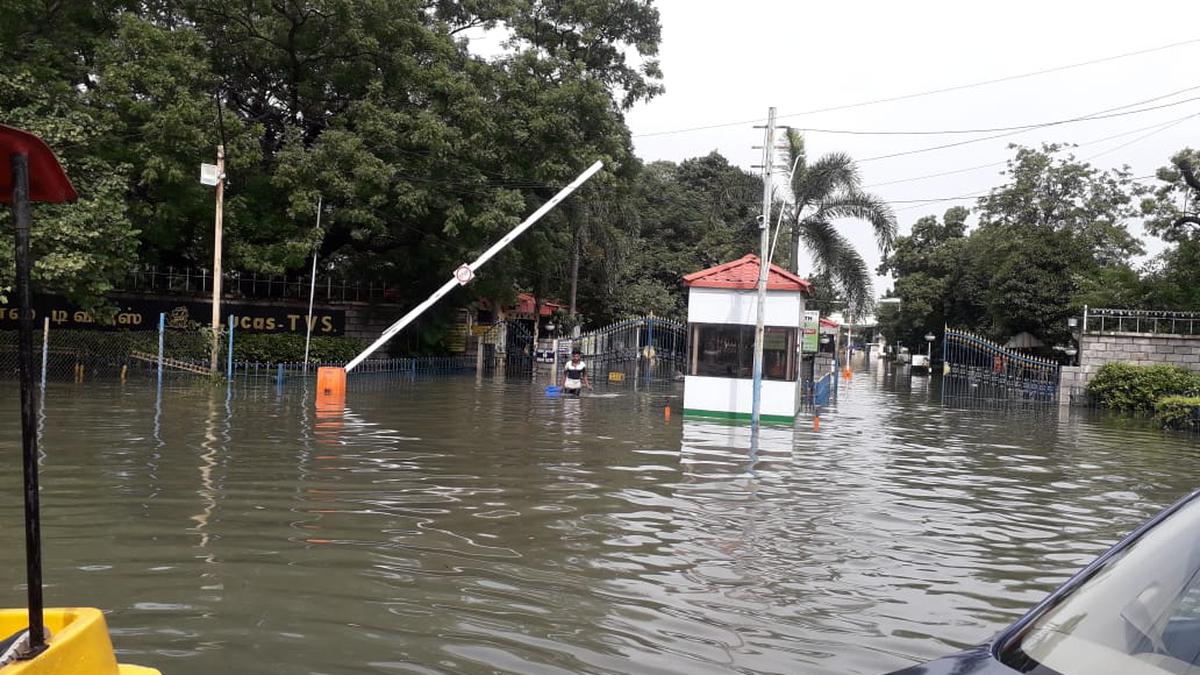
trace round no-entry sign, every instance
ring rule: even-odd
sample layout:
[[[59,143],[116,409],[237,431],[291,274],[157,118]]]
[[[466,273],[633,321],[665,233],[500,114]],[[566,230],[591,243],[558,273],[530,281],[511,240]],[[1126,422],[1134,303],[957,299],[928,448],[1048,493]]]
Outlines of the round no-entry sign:
[[[454,274],[455,278],[460,285],[464,286],[471,282],[474,277],[474,273],[467,264],[462,264],[455,270]]]

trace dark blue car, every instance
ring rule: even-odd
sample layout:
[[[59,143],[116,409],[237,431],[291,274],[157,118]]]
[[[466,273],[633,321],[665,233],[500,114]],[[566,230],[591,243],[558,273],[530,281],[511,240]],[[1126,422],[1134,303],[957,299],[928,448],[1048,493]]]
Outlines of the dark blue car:
[[[1017,673],[1042,675],[1200,675],[1200,491],[1190,494],[1145,523],[1081,571],[991,642],[933,662],[899,671],[892,675],[1010,675]]]

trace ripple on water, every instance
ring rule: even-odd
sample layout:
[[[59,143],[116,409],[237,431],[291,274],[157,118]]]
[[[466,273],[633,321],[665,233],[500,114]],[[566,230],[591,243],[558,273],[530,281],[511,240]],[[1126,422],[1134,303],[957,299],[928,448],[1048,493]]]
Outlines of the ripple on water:
[[[1190,489],[1196,480],[1184,470],[1195,448],[1152,430],[1124,427],[1118,436],[1093,416],[993,414],[942,409],[926,384],[865,375],[843,385],[841,403],[824,413],[821,428],[764,429],[757,462],[750,462],[747,429],[661,417],[662,394],[632,394],[577,400],[548,399],[528,384],[448,380],[380,382],[352,393],[346,415],[317,417],[300,388],[225,391],[177,384],[164,391],[161,414],[154,418],[155,391],[142,385],[53,385],[47,393],[44,478],[47,595],[54,603],[104,606],[122,657],[159,666],[173,675],[208,673],[238,663],[238,672],[869,673],[894,669],[987,639],[1142,519]],[[0,494],[17,495],[15,399],[0,402]],[[20,569],[20,529],[0,528],[0,558],[8,569]],[[20,522],[19,502],[0,502],[2,522]],[[8,582],[9,605],[21,603],[20,578]]]

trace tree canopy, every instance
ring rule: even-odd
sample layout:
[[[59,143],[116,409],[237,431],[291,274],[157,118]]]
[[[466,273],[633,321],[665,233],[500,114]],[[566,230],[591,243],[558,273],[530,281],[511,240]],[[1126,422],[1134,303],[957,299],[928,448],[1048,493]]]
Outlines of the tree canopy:
[[[414,297],[440,282],[453,266],[476,255],[596,159],[606,160],[606,171],[580,195],[584,199],[622,188],[637,170],[623,111],[663,90],[655,57],[660,34],[658,14],[648,0],[449,2],[442,0],[92,0],[70,3],[0,0],[0,106],[7,122],[41,134],[59,154],[82,197],[80,204],[38,210],[35,237],[40,287],[70,294],[80,301],[98,301],[134,262],[204,267],[211,258],[213,195],[197,181],[198,163],[212,162],[219,143],[226,151],[225,256],[228,267],[271,274],[300,269],[314,248],[337,274],[410,288]],[[480,292],[505,298],[519,288],[546,287],[545,270],[562,268],[580,225],[576,214],[555,213],[480,275]],[[474,29],[504,31],[506,48],[490,58],[474,54],[466,35]],[[315,226],[318,197],[327,206],[318,231]]]

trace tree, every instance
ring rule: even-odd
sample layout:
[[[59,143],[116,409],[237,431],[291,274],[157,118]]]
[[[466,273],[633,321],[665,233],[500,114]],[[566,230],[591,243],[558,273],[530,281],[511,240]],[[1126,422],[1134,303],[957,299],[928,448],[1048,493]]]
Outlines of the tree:
[[[964,257],[969,266],[966,275],[980,277],[986,289],[980,299],[983,316],[978,317],[979,328],[998,338],[1026,331],[1055,342],[1067,339],[1066,319],[1081,310],[1081,293],[1089,287],[1089,281],[1128,266],[1129,259],[1143,251],[1140,242],[1128,232],[1126,222],[1138,214],[1134,199],[1140,191],[1127,168],[1103,171],[1076,160],[1062,145],[1046,145],[1039,149],[1018,147],[1005,173],[1010,181],[979,200],[979,226]]]
[[[54,2],[0,0],[0,105],[9,120],[42,132],[62,154],[84,200],[70,209],[76,230],[64,227],[55,245],[58,257],[44,256],[40,271],[57,266],[58,286],[96,301],[136,262],[204,266],[211,257],[212,193],[196,181],[197,164],[213,157],[218,142],[227,148],[226,261],[232,268],[271,273],[302,270],[313,248],[341,276],[408,287],[413,299],[423,296],[460,262],[474,257],[596,159],[605,159],[606,170],[572,201],[573,207],[625,190],[637,169],[623,111],[662,90],[655,55],[660,34],[657,11],[646,0],[500,0],[495,2],[431,0],[193,0]],[[614,268],[619,237],[596,207],[585,206],[555,213],[484,269],[472,290],[504,301],[519,289],[557,295],[573,288],[582,263],[599,260],[597,275]],[[473,55],[460,34],[472,26],[508,30],[508,50],[492,59]],[[328,209],[319,232],[313,226],[318,196]]]
[[[930,332],[939,333],[946,324],[959,321],[951,315],[962,297],[956,284],[961,275],[961,261],[965,246],[966,220],[970,211],[963,207],[953,207],[945,212],[941,222],[934,216],[923,217],[914,224],[909,235],[898,237],[879,267],[879,274],[893,274],[897,280],[891,295],[902,299],[897,311],[881,319],[886,335],[898,342],[912,346],[922,344],[924,335]]]
[[[1169,248],[1148,264],[1143,277],[1144,295],[1140,306],[1157,309],[1189,311],[1200,311],[1200,249],[1200,181],[1196,174],[1196,167],[1200,165],[1200,153],[1186,148],[1171,158],[1171,165],[1159,169],[1156,176],[1160,182],[1141,202],[1147,230],[1167,241]]]
[[[62,293],[90,308],[100,305],[104,296],[125,271],[136,250],[138,230],[130,220],[125,187],[133,172],[129,165],[93,150],[112,136],[115,127],[111,115],[88,104],[96,84],[86,64],[97,59],[102,42],[95,33],[114,29],[120,3],[52,3],[0,2],[4,22],[0,23],[0,110],[4,111],[4,122],[42,136],[57,155],[80,197],[74,204],[38,206],[35,210],[31,240],[35,257],[34,282],[37,290]],[[0,289],[10,286],[14,271],[11,245],[0,245]],[[0,231],[7,232],[12,218],[6,208],[0,215]]]
[[[760,179],[732,165],[720,153],[713,152],[706,156],[686,160],[681,163],[655,162],[645,167],[637,178],[629,199],[631,220],[635,221],[634,237],[617,272],[616,284],[621,290],[611,295],[612,317],[619,318],[652,312],[681,319],[686,315],[686,291],[680,282],[683,275],[738,258],[756,249],[758,237],[756,197],[762,194]]]
[[[1050,145],[1039,149],[1017,148],[1005,174],[1008,180],[977,202],[978,226],[965,237],[967,210],[950,209],[941,223],[929,216],[918,221],[908,237],[900,237],[879,271],[895,275],[894,295],[901,299],[899,310],[888,321],[888,336],[914,345],[925,331],[937,331],[944,324],[979,332],[1001,341],[1025,330],[1051,343],[1068,339],[1067,318],[1080,312],[1084,303],[1135,301],[1144,291],[1128,260],[1141,251],[1140,243],[1127,231],[1127,221],[1138,213],[1133,200],[1141,191],[1125,169],[1101,171],[1063,152],[1063,146]]]
[[[860,177],[853,159],[844,153],[830,153],[809,164],[802,135],[790,129],[786,135],[787,145],[785,160],[794,168],[789,178],[791,199],[784,207],[783,218],[788,227],[791,241],[790,270],[799,275],[800,247],[806,248],[813,258],[815,275],[831,279],[847,304],[847,312],[852,317],[860,316],[869,310],[873,296],[871,275],[865,261],[849,240],[835,228],[835,221],[844,218],[863,220],[871,226],[880,250],[886,253],[896,236],[896,221],[892,211],[885,201],[862,190]]]

